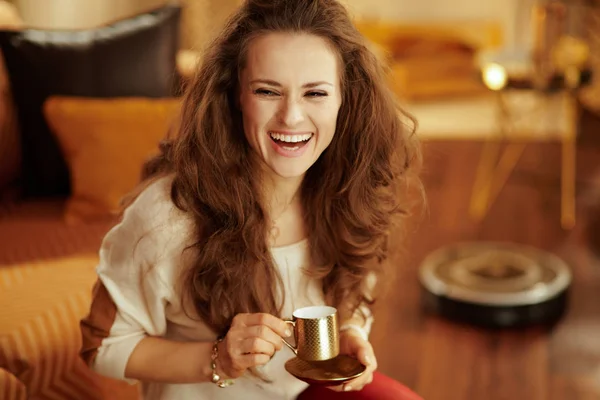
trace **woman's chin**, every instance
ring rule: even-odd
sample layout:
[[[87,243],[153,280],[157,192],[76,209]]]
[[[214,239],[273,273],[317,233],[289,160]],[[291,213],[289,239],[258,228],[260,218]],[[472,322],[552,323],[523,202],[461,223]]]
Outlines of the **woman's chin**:
[[[302,178],[306,173],[306,172],[310,166],[306,166],[302,165],[294,166],[288,165],[282,166],[274,165],[270,165],[271,171],[277,176],[281,178],[287,179]]]

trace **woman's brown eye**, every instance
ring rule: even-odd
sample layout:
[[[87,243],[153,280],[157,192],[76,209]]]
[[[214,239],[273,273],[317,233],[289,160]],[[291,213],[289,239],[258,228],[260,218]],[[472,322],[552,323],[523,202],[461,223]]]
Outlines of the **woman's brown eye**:
[[[278,94],[270,90],[264,89],[258,89],[254,91],[254,94],[256,94],[268,96],[273,96]]]
[[[328,95],[327,93],[323,92],[309,92],[308,91],[307,96],[312,97],[324,97]]]

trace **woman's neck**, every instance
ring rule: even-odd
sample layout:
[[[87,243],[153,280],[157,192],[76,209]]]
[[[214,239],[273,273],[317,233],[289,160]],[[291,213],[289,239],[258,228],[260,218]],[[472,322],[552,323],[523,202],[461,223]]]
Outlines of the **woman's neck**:
[[[291,178],[283,178],[279,177],[267,179],[268,184],[265,186],[267,198],[266,211],[268,214],[269,231],[267,239],[270,246],[276,247],[288,245],[297,242],[306,237],[306,231],[303,216],[300,194],[303,177]]]
[[[266,191],[267,211],[271,220],[274,222],[278,219],[290,209],[292,205],[300,200],[298,195],[303,180],[303,176],[290,178],[284,178],[272,174],[265,179],[266,187]]]

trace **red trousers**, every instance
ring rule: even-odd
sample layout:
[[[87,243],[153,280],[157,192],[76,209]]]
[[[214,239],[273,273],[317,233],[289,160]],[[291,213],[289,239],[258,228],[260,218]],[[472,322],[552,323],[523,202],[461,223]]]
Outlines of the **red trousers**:
[[[364,387],[362,391],[336,392],[325,387],[313,386],[310,387],[298,396],[297,400],[423,400],[422,398],[405,386],[398,382],[380,373],[375,372],[372,382]]]

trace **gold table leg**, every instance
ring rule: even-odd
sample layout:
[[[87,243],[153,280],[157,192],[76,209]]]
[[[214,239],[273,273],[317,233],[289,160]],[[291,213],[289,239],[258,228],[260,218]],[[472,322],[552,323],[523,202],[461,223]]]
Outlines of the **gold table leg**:
[[[563,229],[571,229],[575,226],[576,220],[576,189],[575,185],[576,179],[576,141],[578,118],[578,107],[576,98],[571,95],[568,98],[568,130],[562,140],[561,153],[561,225]]]
[[[472,218],[479,222],[484,218],[489,209],[500,193],[517,164],[527,145],[526,143],[508,143],[500,154],[501,143],[497,141],[487,141],[484,146],[477,171],[470,204],[470,214]]]
[[[479,223],[486,215],[489,205],[488,199],[491,187],[492,178],[494,174],[495,165],[500,151],[501,144],[495,140],[489,140],[484,143],[478,166],[477,167],[475,180],[472,191],[469,210],[471,217]]]
[[[498,137],[485,141],[476,173],[475,181],[473,186],[469,209],[469,213],[475,221],[480,222],[486,215],[491,205],[495,200],[501,191],[521,156],[526,146],[524,143],[507,143],[508,134],[513,128],[510,117],[510,111],[505,100],[504,94],[498,91],[497,96],[499,132]],[[505,148],[501,151],[503,144]]]
[[[515,168],[523,153],[527,145],[526,143],[522,142],[518,143],[510,143],[506,146],[496,170],[493,182],[491,194],[489,198],[490,207],[498,196],[508,180],[508,179]]]

